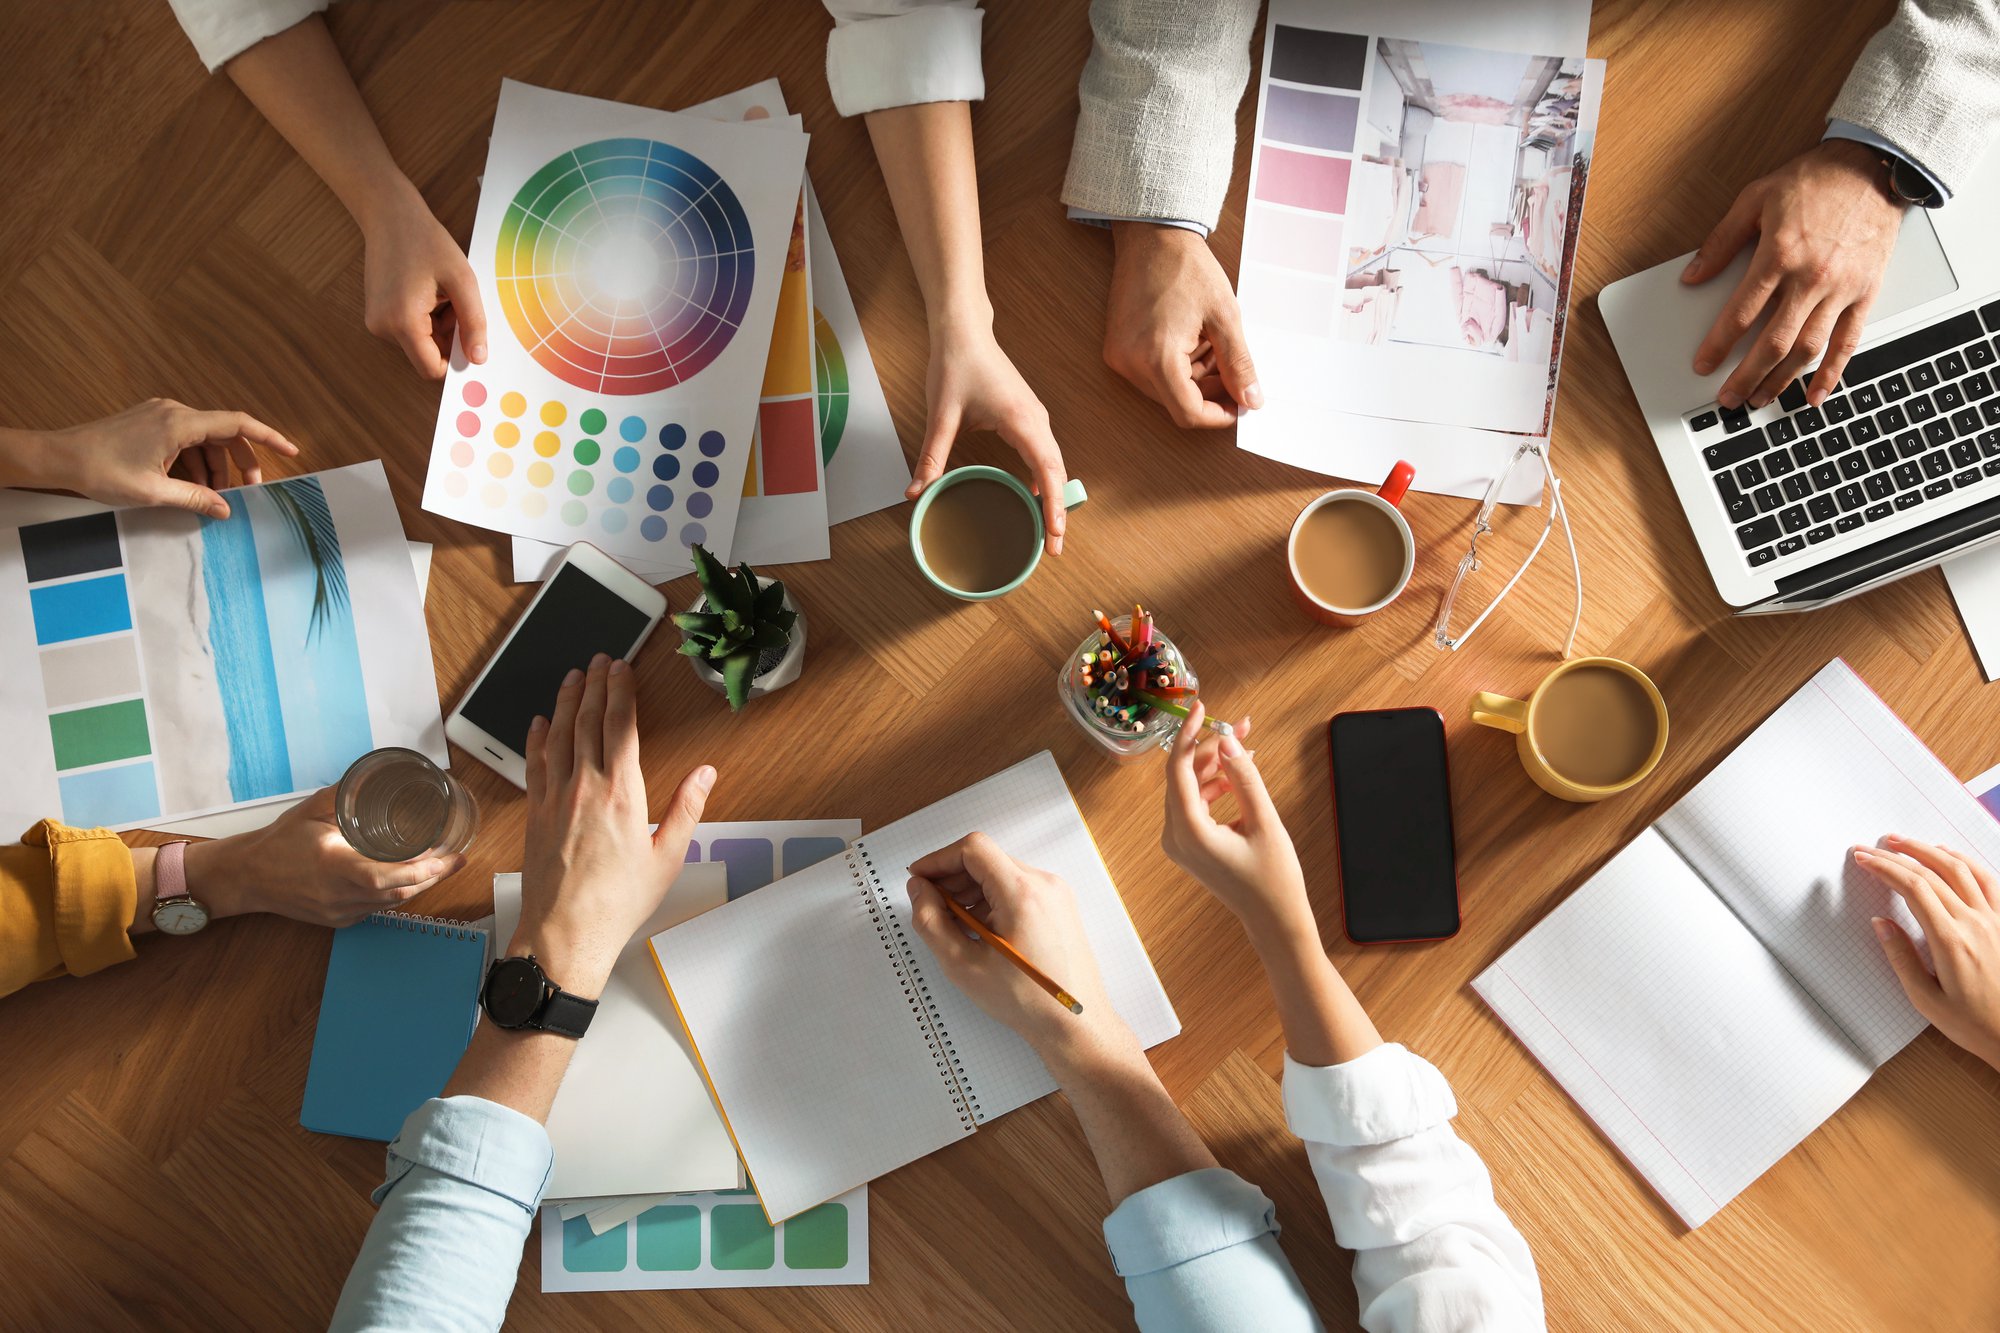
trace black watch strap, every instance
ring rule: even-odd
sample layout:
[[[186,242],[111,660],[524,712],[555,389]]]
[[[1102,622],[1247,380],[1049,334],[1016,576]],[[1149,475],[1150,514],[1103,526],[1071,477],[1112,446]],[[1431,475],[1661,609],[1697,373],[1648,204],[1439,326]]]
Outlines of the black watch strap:
[[[580,1039],[586,1032],[599,1006],[599,1001],[584,999],[553,987],[541,1010],[530,1022],[531,1027],[574,1039]]]

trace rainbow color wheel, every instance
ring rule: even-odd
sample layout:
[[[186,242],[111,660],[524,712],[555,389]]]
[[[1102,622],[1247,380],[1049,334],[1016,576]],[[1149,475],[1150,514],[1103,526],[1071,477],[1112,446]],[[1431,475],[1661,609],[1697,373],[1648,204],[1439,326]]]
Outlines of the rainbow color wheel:
[[[641,139],[609,139],[587,144],[552,160],[530,177],[507,206],[500,228],[494,269],[501,307],[515,336],[538,364],[570,385],[614,396],[651,393],[685,381],[704,369],[730,344],[748,304],[754,276],[754,246],[746,215],[727,183],[703,161],[672,145]]]

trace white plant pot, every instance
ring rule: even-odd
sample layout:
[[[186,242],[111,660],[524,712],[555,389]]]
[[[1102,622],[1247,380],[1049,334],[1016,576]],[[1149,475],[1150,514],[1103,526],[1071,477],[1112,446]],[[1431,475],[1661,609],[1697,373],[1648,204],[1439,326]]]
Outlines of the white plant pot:
[[[802,673],[807,634],[806,616],[787,589],[784,606],[797,612],[788,647],[781,658],[764,672],[754,677],[746,698],[753,700],[795,682]],[[688,658],[697,676],[718,693],[727,695],[723,675],[700,658]],[[704,594],[690,610],[698,613],[707,610],[708,600]],[[773,580],[759,576],[758,580],[760,588],[769,586]]]

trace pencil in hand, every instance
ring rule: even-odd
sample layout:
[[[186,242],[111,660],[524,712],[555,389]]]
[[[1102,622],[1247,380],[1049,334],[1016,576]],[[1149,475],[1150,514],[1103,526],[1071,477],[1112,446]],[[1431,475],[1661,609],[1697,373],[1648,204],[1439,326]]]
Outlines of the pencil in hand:
[[[981,922],[948,892],[940,891],[937,897],[962,925],[994,948],[1020,971],[1073,1013],[1081,1014],[1084,1008],[1073,996],[1030,962],[1008,941]]]

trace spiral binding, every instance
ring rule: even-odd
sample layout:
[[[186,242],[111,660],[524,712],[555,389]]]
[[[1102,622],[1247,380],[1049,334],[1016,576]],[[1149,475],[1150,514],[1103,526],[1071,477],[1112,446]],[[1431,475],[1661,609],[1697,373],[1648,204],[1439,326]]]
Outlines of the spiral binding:
[[[378,920],[396,929],[462,941],[471,941],[484,939],[486,932],[465,922],[449,919],[392,911],[379,911],[371,914],[371,919]]]
[[[852,878],[860,888],[869,917],[887,953],[904,996],[920,1026],[928,1052],[949,1090],[962,1125],[969,1132],[976,1129],[982,1113],[979,1101],[953,1041],[944,1032],[943,1023],[927,982],[917,967],[902,923],[883,901],[883,890],[869,853],[859,842],[846,854]]]

